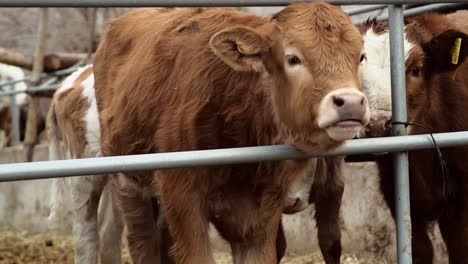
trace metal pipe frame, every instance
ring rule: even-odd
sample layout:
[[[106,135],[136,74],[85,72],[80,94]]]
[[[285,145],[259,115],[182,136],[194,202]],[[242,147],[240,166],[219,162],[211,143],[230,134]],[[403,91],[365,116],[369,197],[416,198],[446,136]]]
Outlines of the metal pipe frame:
[[[437,11],[458,6],[466,5],[468,3],[466,2],[463,4],[459,3],[439,4],[434,4],[407,9],[403,11],[404,16],[412,16],[424,13],[429,12]],[[385,21],[389,19],[389,15],[384,15],[380,17],[378,17],[378,20],[383,21]]]
[[[19,117],[19,113],[16,101],[16,96],[17,95],[14,94],[10,95],[10,108],[12,125],[11,126],[11,145],[16,145],[20,143],[20,130]]]
[[[422,6],[421,6],[404,10],[403,13],[404,16],[412,16],[428,12],[432,12],[442,10],[449,8],[466,5],[466,1],[464,4],[456,3],[433,4]],[[387,21],[389,17],[388,15],[383,15],[381,16],[376,16],[377,20],[382,21]],[[367,19],[366,17],[366,19],[362,19],[354,22],[355,25],[364,23]]]
[[[79,68],[74,66],[63,70],[55,71],[56,72],[43,73],[41,77],[44,78],[51,77],[51,76],[55,77],[59,77],[70,74],[77,70]],[[0,82],[0,88],[4,86],[8,86],[19,83],[20,82],[29,82],[31,81],[31,77],[25,77],[27,78],[16,80],[7,81],[3,82]]]
[[[197,0],[79,0],[81,1],[72,0],[0,0],[0,7],[142,7],[157,6],[162,7],[177,6],[181,7],[224,6],[283,6],[291,3],[298,2],[295,0],[207,0],[203,1]],[[466,3],[466,0],[328,0],[329,3],[340,5],[353,5],[360,4],[364,5],[385,4],[396,4],[394,5],[411,4],[438,3]],[[303,2],[310,2],[317,1],[319,0],[306,0]]]
[[[278,145],[194,151],[133,155],[92,158],[69,160],[47,161],[28,163],[16,163],[0,165],[0,182],[74,176],[90,175],[134,171],[205,166],[219,166],[231,164],[238,164],[272,160],[301,159],[306,158],[363,154],[372,153],[381,154],[387,152],[396,152],[406,150],[413,150],[433,148],[433,142],[429,135],[412,135],[410,136],[402,136],[348,140],[341,147],[326,153],[304,153],[289,145]],[[464,132],[457,132],[433,134],[440,148],[464,145],[468,145],[468,131]]]
[[[358,8],[351,10],[346,11],[348,15],[352,16],[355,15],[361,14],[373,11],[387,8],[387,5],[371,5],[369,6]]]
[[[390,47],[391,60],[392,108],[392,118],[394,121],[407,122],[406,96],[405,62],[404,45],[404,22],[403,7],[400,5],[389,5],[389,25]],[[411,223],[410,206],[408,153],[407,150],[393,154],[395,181],[394,189],[395,195],[395,218],[397,230],[397,258],[399,263],[412,264],[412,258]],[[392,126],[393,136],[402,136],[406,135],[406,126],[401,124]]]
[[[296,159],[340,155],[349,155],[388,152],[394,152],[395,192],[398,263],[412,264],[411,223],[409,189],[409,176],[408,151],[413,150],[434,147],[429,135],[420,135],[406,136],[406,128],[402,125],[394,125],[393,130],[393,137],[350,140],[344,143],[342,147],[327,153],[304,154],[291,145],[266,146],[209,150],[108,157],[73,160],[50,161],[29,163],[20,163],[0,165],[0,182],[98,174],[160,169],[207,166],[216,166],[273,160]],[[392,103],[393,119],[404,123],[407,119],[405,71],[403,43],[404,25],[403,19],[404,15],[413,15],[446,7],[448,3],[455,3],[464,4],[467,0],[347,0],[331,0],[327,2],[340,5],[353,4],[389,4],[389,24],[391,59]],[[83,0],[79,1],[69,0],[0,0],[0,7],[132,7],[155,6],[178,6],[182,7],[197,6],[277,6],[291,3],[295,0],[207,0],[202,2],[197,0]],[[450,133],[433,134],[440,147],[450,147],[468,144],[468,132],[454,132]],[[402,4],[415,4],[428,3],[444,3],[435,5],[420,7],[408,10],[404,14]],[[0,95],[12,95],[16,93],[0,93]]]
[[[43,83],[43,85],[35,87],[28,89],[17,90],[0,92],[0,96],[9,96],[18,94],[23,93],[32,94],[40,92],[49,91],[53,91],[57,89],[57,85],[44,85]]]

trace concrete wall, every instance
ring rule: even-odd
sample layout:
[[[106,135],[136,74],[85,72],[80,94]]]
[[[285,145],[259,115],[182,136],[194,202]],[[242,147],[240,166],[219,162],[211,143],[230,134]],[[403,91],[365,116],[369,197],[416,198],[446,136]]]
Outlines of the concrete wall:
[[[378,188],[378,178],[376,174],[376,169],[373,163],[357,163],[345,165],[345,189],[342,206],[342,226],[343,234],[342,238],[344,251],[354,253],[362,257],[382,259],[387,263],[395,263],[395,227],[390,212],[386,207]],[[0,183],[0,228],[12,228],[34,232],[42,232],[47,230],[48,199],[50,180],[35,180],[22,182]],[[313,218],[314,209],[311,205],[307,210],[292,216],[285,216],[284,220],[288,244],[288,254],[297,255],[318,251],[317,237],[315,225]],[[21,147],[0,150],[0,163],[18,162],[23,160],[24,154]],[[436,243],[435,247],[439,255],[435,263],[446,263],[446,259],[440,258],[440,254],[445,251],[437,228],[434,228],[434,235]],[[35,160],[47,160],[47,146],[43,144],[36,147]],[[213,245],[220,250],[227,250],[227,246],[213,231]],[[62,230],[71,230],[70,223],[66,223]]]

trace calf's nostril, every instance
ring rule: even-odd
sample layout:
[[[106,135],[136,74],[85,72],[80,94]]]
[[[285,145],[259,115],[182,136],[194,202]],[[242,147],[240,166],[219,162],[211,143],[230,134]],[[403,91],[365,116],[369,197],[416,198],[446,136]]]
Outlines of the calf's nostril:
[[[340,107],[344,105],[345,102],[343,98],[337,96],[333,96],[333,102],[336,106]]]
[[[365,97],[363,96],[360,103],[362,105],[364,105]]]
[[[300,202],[300,198],[296,198],[296,199],[293,206],[294,208],[298,206]]]
[[[297,207],[298,206],[300,202],[300,198],[290,198],[287,204],[287,207],[292,209]]]

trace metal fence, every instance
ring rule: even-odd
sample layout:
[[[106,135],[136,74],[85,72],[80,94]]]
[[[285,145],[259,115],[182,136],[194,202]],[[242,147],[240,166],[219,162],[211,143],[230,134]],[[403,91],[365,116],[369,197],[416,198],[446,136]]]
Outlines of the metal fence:
[[[97,174],[141,170],[203,166],[221,165],[262,161],[269,160],[296,159],[312,157],[389,152],[394,152],[397,241],[398,263],[412,263],[409,192],[408,157],[407,151],[434,147],[429,135],[405,136],[406,130],[403,125],[394,125],[394,132],[395,137],[351,140],[346,142],[343,147],[328,153],[305,154],[300,152],[292,146],[287,145],[254,147],[154,154],[95,158],[76,160],[51,161],[0,165],[0,181],[10,181]],[[329,0],[330,3],[344,5],[355,4],[378,5],[349,13],[358,14],[384,8],[383,4],[388,5],[389,31],[390,35],[392,98],[393,119],[403,122],[407,121],[404,54],[403,45],[403,17],[405,13],[403,4],[442,3],[447,4],[466,4],[466,0]],[[289,4],[296,1],[290,0],[134,0],[83,0],[79,1],[69,0],[0,0],[0,7],[132,7],[155,6],[277,6]],[[468,145],[468,132],[434,134],[434,138],[441,147]],[[411,12],[406,10],[406,14],[414,14],[430,10],[427,6]],[[438,4],[438,8],[444,5]]]

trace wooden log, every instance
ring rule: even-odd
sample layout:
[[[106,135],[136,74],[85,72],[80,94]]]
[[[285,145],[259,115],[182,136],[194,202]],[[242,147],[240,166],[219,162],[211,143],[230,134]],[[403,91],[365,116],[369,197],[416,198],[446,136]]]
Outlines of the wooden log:
[[[32,58],[26,56],[18,52],[0,47],[0,63],[2,63],[28,69],[32,69]]]
[[[43,70],[46,72],[50,72],[68,68],[74,65],[79,62],[84,60],[88,58],[88,53],[52,53],[44,56],[43,61]],[[29,70],[33,70],[34,60],[32,56],[27,56],[13,50],[7,49],[0,47],[0,63],[16,66],[21,68]]]
[[[33,68],[31,87],[36,86],[40,82],[44,67],[44,63],[43,61],[47,43],[48,19],[48,9],[43,7],[40,11],[40,19],[38,27],[38,35],[35,52],[35,58]],[[29,104],[27,119],[25,141],[24,139],[24,144],[26,152],[26,161],[30,162],[33,160],[33,156],[34,148],[37,142],[38,134],[37,128],[38,124],[39,112],[39,98],[35,97],[32,97]]]
[[[76,64],[81,61],[88,59],[88,54],[84,53],[55,53],[51,54],[48,54],[44,56],[44,71],[47,72],[60,70],[68,68]]]

